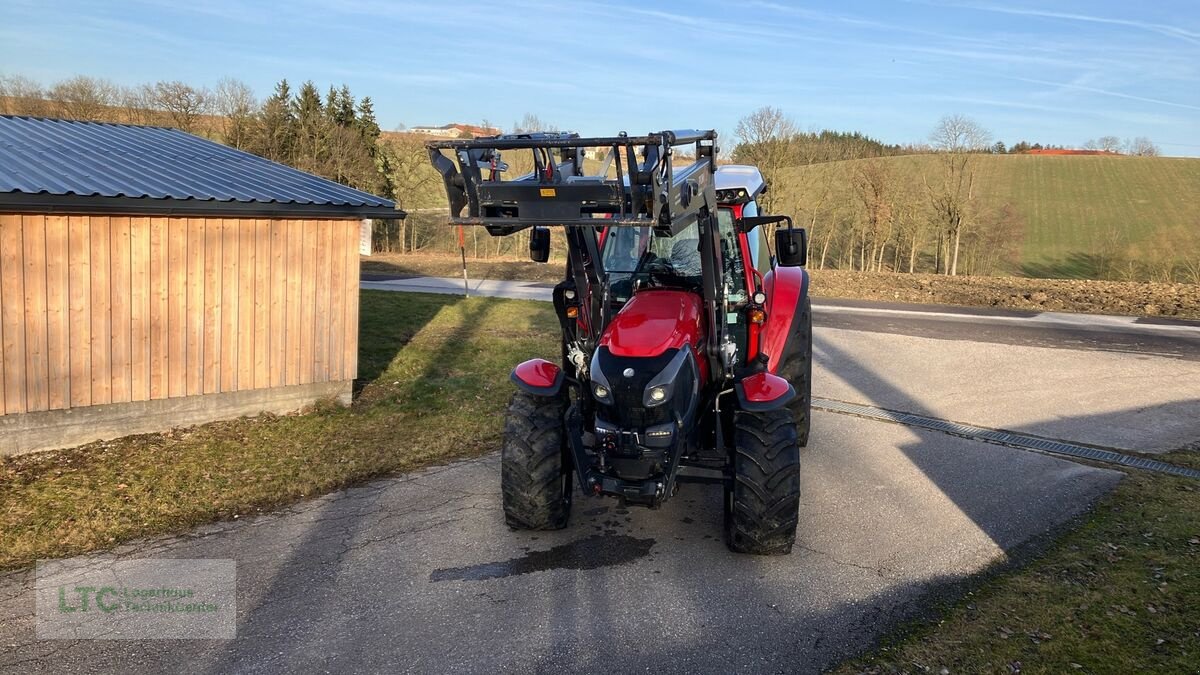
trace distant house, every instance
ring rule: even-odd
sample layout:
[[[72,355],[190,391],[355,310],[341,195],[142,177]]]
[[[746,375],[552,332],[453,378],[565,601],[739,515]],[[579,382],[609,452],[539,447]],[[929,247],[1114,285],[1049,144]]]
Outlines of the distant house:
[[[418,126],[410,127],[406,130],[410,133],[440,137],[457,138],[459,135],[459,130],[453,125],[448,125],[438,126],[440,127],[424,126]]]
[[[403,218],[390,201],[173,129],[0,115],[0,456],[264,412],[288,412],[330,397],[348,403],[357,372],[360,223],[367,218]]]
[[[408,133],[420,134],[438,137],[450,138],[492,136],[502,133],[498,128],[452,123],[436,127],[428,126],[415,126],[407,129]]]

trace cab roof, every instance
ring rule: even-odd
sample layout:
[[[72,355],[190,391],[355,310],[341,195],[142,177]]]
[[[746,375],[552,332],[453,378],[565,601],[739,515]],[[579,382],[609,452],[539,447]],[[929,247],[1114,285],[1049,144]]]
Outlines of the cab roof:
[[[715,189],[719,191],[729,189],[745,189],[752,198],[765,189],[766,184],[758,168],[747,165],[720,165],[715,172]]]

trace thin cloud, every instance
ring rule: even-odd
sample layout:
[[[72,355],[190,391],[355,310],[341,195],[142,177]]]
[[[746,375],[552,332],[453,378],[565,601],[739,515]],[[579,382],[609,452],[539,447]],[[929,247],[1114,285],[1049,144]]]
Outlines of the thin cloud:
[[[1072,83],[1055,82],[1025,77],[1001,75],[996,75],[1017,81],[1089,92],[1108,96],[1149,103],[1200,111],[1200,106],[1147,97],[1139,96],[1093,87]]]
[[[1082,14],[974,3],[937,3],[948,6],[1010,15],[1048,18],[1129,27],[1179,39],[1200,46],[1200,33],[1165,24]]]

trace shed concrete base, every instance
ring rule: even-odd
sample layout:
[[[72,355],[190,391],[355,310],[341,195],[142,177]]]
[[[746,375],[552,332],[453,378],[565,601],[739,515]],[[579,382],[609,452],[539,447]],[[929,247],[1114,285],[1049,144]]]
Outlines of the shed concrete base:
[[[268,412],[278,414],[293,412],[321,401],[333,399],[344,405],[350,404],[352,393],[352,380],[338,381],[154,400],[91,406],[87,407],[0,416],[0,456],[9,456],[42,450],[71,447],[94,441],[168,430],[174,428]]]

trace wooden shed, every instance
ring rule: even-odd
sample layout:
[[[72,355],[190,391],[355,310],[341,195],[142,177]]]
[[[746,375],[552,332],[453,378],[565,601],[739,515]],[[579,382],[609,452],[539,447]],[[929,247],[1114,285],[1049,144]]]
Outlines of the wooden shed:
[[[403,218],[390,201],[173,129],[8,116],[0,116],[0,456],[264,412],[288,412],[331,397],[348,403],[357,369],[360,228],[365,218]]]

